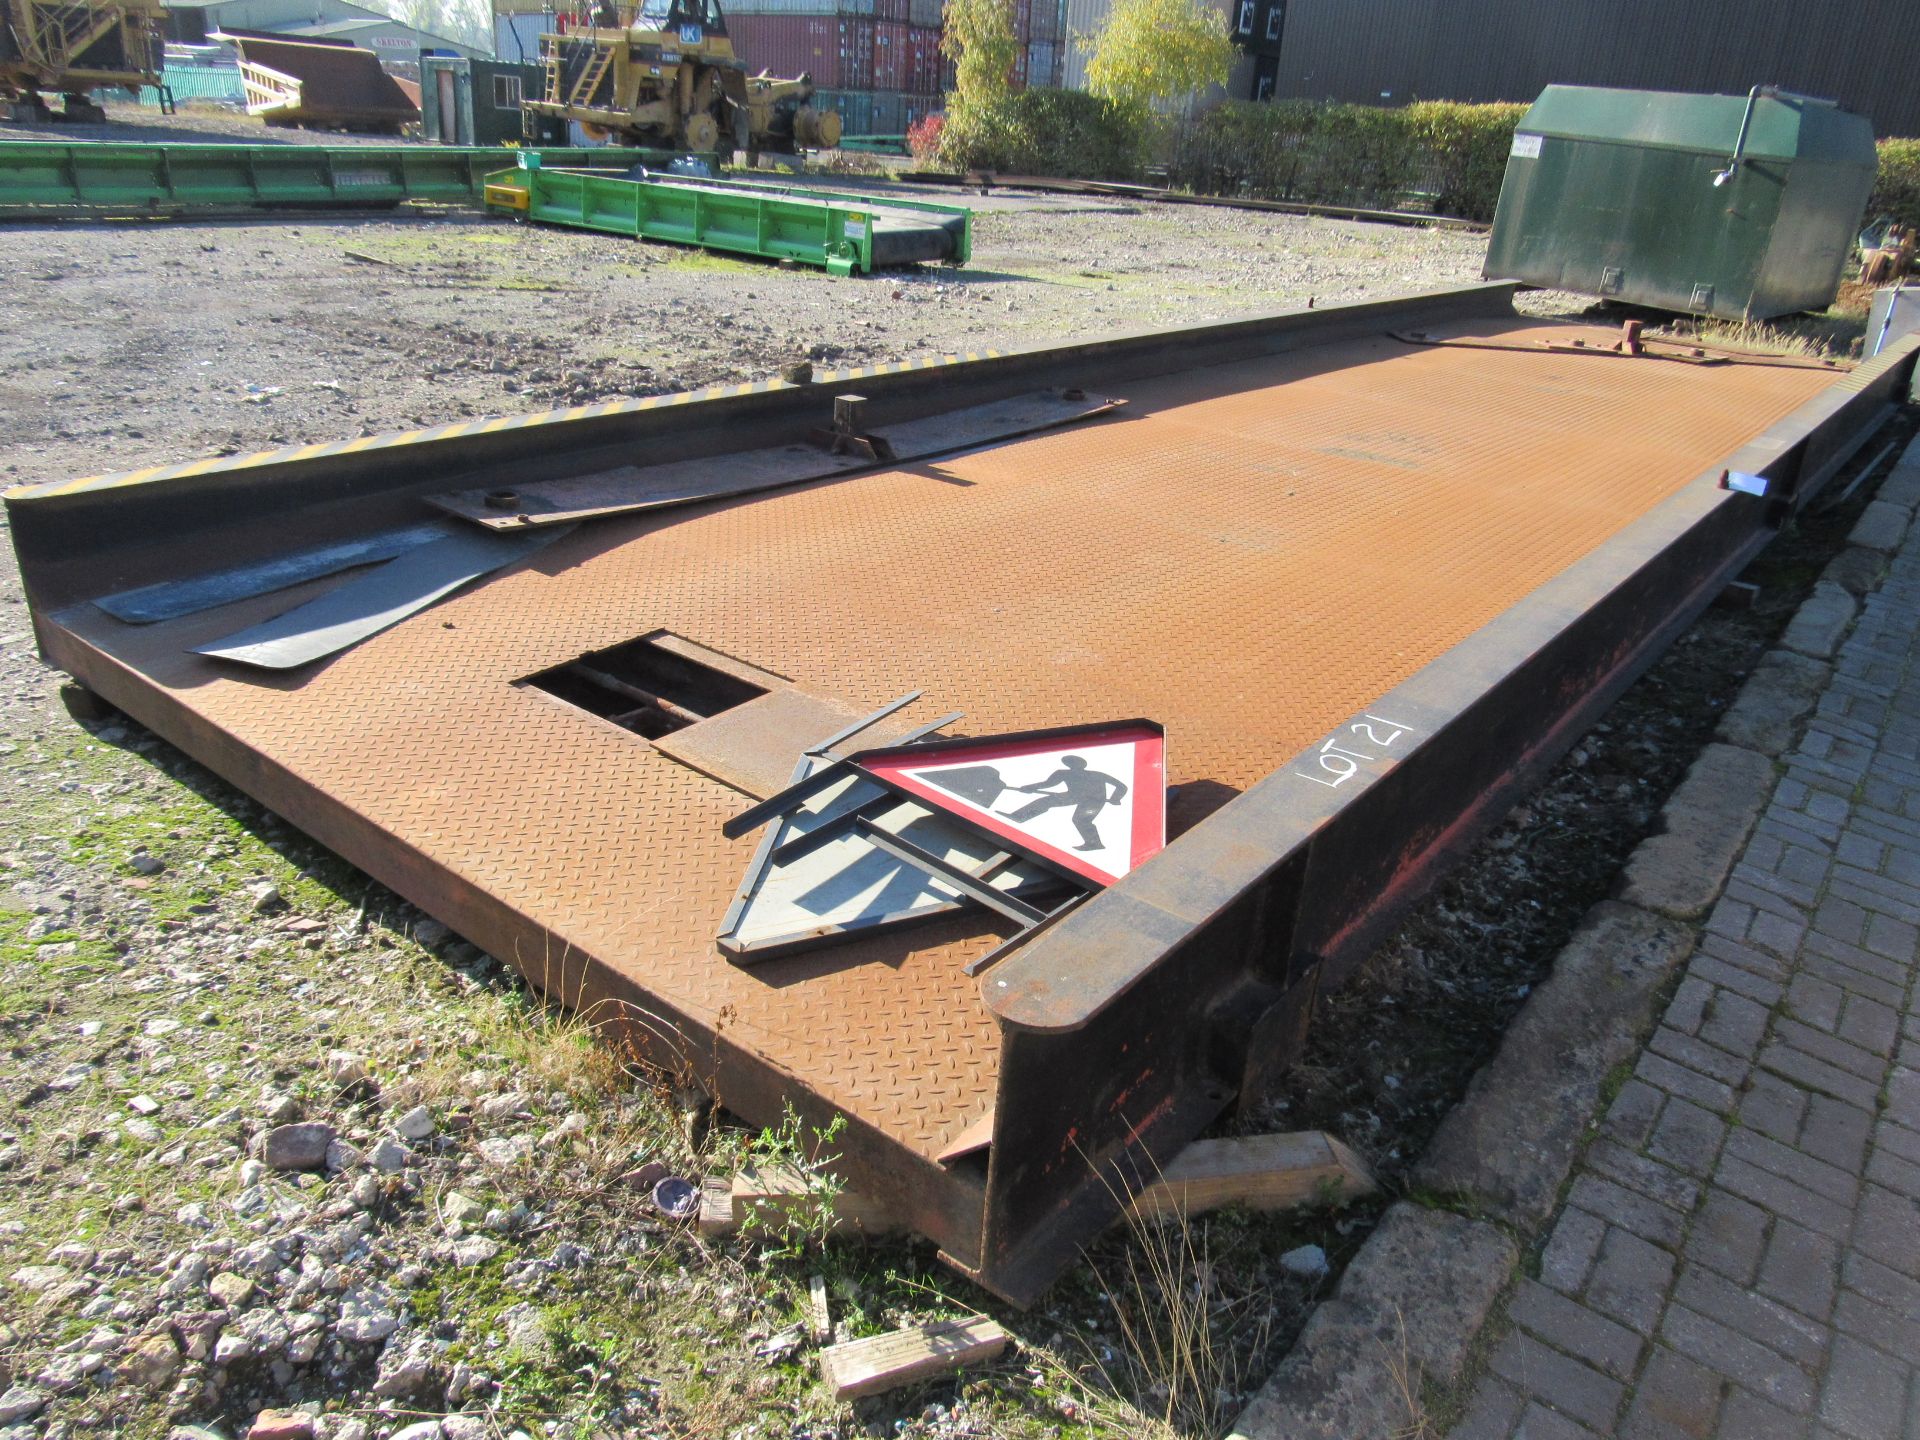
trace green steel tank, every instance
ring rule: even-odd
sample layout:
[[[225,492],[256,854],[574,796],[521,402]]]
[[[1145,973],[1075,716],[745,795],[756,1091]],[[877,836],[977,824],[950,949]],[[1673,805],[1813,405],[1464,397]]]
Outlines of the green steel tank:
[[[1743,320],[1825,308],[1833,302],[1876,176],[1876,151],[1870,121],[1827,102],[1763,86],[1744,97],[1550,85],[1530,108],[1516,130],[1496,214],[1485,275],[1580,292],[1662,309]]]

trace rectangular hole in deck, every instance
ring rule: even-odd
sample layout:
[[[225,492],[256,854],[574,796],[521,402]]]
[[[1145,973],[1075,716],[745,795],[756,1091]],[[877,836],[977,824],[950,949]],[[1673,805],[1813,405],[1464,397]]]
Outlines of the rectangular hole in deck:
[[[658,738],[764,695],[767,689],[663,647],[658,633],[593,653],[526,678],[522,683],[530,684],[563,701],[648,738]]]

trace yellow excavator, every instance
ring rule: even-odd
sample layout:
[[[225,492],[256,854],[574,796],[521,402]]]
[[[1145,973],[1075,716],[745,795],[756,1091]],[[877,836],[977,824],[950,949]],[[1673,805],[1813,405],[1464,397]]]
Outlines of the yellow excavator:
[[[65,117],[73,121],[103,121],[106,113],[91,97],[94,90],[119,87],[136,96],[143,85],[160,84],[163,64],[165,13],[159,0],[0,0],[0,103],[24,120],[47,115],[43,93],[58,93],[66,96]]]
[[[625,9],[612,0],[600,0],[585,26],[540,37],[540,56],[544,72],[543,96],[522,105],[530,128],[540,118],[578,122],[594,139],[611,137],[630,145],[732,154],[789,153],[838,145],[841,128],[839,116],[810,104],[815,89],[808,75],[788,80],[748,74],[745,64],[735,55],[718,0],[645,0]]]

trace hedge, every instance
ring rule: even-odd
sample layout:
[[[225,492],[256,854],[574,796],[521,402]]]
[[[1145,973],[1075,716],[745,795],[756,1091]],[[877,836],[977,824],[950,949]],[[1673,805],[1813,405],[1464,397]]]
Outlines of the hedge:
[[[1383,208],[1422,203],[1439,212],[1485,221],[1492,218],[1515,128],[1526,107],[1518,104],[1469,105],[1450,102],[1419,102],[1399,109],[1291,100],[1266,103],[1231,101],[1218,105],[1173,136],[1167,159],[1171,183],[1203,192]]]
[[[1883,217],[1891,218],[1907,226],[1920,228],[1920,139],[1888,138],[1878,142],[1879,164],[1878,178],[1868,205],[1867,216],[1870,221]]]
[[[1128,107],[1081,92],[1052,89],[1034,89],[1012,94],[979,106],[949,108],[939,139],[940,162],[951,167],[1007,173],[1074,178],[1131,179],[1141,166],[1148,128],[1142,117]]]
[[[1171,184],[1203,193],[1381,208],[1414,206],[1485,223],[1493,218],[1515,130],[1526,105],[1423,102],[1392,108],[1285,100],[1268,103],[1229,100],[1156,136],[1157,123],[1126,107],[1079,92],[1040,89],[1007,96],[963,117],[950,112],[939,138],[939,162],[953,167],[1070,178],[1132,179],[1157,149]],[[1879,142],[1879,176],[1866,214],[1920,228],[1920,139],[1889,138]]]
[[[1403,111],[1434,187],[1430,203],[1435,212],[1485,222],[1493,218],[1517,126],[1529,107],[1518,103],[1467,104],[1450,102],[1416,102]]]

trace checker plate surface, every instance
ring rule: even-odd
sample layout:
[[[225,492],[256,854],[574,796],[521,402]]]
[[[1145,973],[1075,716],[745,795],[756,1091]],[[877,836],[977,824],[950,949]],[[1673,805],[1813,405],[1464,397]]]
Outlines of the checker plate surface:
[[[720,835],[744,796],[630,735],[514,680],[661,628],[751,663],[859,712],[923,687],[920,717],[960,708],[968,735],[1145,714],[1166,725],[1175,835],[1555,575],[1833,379],[1827,372],[1405,346],[1382,336],[1126,384],[1125,414],[942,461],[767,497],[588,525],[536,557],[312,670],[284,678],[241,677],[185,650],[285,606],[287,596],[136,629],[81,605],[60,621],[222,734],[380,826],[415,873],[456,879],[511,907],[535,948],[545,932],[925,1157],[992,1105],[999,1041],[963,965],[998,940],[984,920],[963,918],[744,969],[726,963],[712,942],[755,843]],[[1478,332],[1593,337],[1593,330],[1499,323]]]

